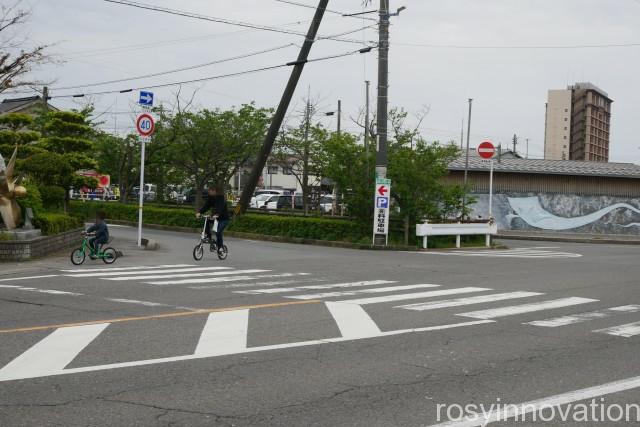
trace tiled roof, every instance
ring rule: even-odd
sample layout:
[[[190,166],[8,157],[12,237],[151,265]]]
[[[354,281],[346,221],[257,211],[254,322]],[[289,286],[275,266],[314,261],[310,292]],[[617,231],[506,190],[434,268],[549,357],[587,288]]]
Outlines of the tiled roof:
[[[4,99],[0,104],[0,114],[3,113],[9,112],[20,109],[42,99],[40,96],[32,96],[30,97],[19,98],[11,99]]]
[[[519,159],[515,158],[510,159],[502,158],[500,162],[494,159],[494,172],[501,172],[531,174],[574,175],[589,176],[640,178],[640,166],[632,163],[618,163],[560,160]],[[489,171],[489,162],[479,158],[470,156],[469,161],[469,171]],[[465,158],[463,156],[450,163],[449,169],[459,171],[465,169]]]

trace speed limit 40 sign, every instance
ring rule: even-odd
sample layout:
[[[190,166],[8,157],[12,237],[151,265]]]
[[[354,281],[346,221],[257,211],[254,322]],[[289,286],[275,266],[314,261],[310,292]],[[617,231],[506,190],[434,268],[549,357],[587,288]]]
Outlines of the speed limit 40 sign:
[[[152,115],[148,113],[142,113],[137,116],[136,121],[136,129],[138,133],[141,137],[150,137],[153,133],[155,129],[155,121]]]

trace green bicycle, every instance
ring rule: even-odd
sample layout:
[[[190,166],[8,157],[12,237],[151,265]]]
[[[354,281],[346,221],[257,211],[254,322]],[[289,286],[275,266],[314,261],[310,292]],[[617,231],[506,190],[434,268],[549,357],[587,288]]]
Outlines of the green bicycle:
[[[80,265],[84,263],[88,250],[89,256],[93,259],[102,259],[105,264],[113,264],[117,258],[117,252],[113,247],[99,248],[97,254],[89,244],[88,238],[96,234],[93,233],[83,233],[83,240],[80,248],[75,249],[71,254],[71,262],[75,265]]]

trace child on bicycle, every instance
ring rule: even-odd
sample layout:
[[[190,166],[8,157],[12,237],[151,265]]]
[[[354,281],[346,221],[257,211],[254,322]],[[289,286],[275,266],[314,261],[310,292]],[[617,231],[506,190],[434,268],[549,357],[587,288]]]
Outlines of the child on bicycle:
[[[196,214],[198,218],[208,210],[211,209],[213,212],[213,217],[218,219],[218,227],[216,231],[216,244],[219,252],[223,250],[223,232],[228,224],[230,219],[226,200],[222,192],[218,192],[216,186],[209,186],[208,191],[208,198],[204,205]],[[207,238],[211,241],[211,226],[213,221],[207,218],[206,233]]]
[[[102,211],[98,211],[96,214],[96,219],[95,224],[89,227],[84,233],[95,233],[95,236],[89,240],[89,245],[92,250],[93,255],[91,255],[91,259],[95,259],[101,245],[107,243],[109,239],[109,232],[107,224],[105,220],[105,213]]]

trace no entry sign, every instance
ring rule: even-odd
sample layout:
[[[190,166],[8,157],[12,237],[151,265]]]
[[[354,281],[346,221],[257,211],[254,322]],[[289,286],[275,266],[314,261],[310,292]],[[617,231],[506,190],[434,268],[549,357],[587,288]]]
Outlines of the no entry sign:
[[[140,136],[144,137],[148,137],[152,135],[155,129],[155,121],[152,115],[148,113],[143,113],[138,115],[136,119],[136,129]]]
[[[485,159],[490,159],[494,156],[495,152],[495,148],[493,144],[492,143],[488,141],[484,141],[479,145],[477,150],[480,157],[484,158]]]

